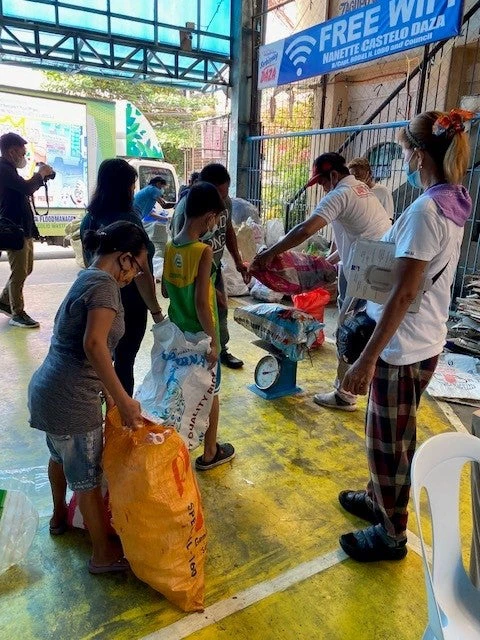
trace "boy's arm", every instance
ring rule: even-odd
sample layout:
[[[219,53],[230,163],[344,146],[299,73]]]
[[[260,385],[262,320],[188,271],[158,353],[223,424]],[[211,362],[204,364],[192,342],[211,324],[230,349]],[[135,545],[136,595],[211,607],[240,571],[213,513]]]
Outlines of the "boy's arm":
[[[214,320],[211,309],[209,292],[211,272],[213,257],[213,252],[211,247],[206,245],[200,260],[197,276],[195,280],[195,305],[198,317],[203,329],[207,335],[211,337],[211,352],[207,358],[210,363],[210,367],[214,366],[218,358],[218,348]]]

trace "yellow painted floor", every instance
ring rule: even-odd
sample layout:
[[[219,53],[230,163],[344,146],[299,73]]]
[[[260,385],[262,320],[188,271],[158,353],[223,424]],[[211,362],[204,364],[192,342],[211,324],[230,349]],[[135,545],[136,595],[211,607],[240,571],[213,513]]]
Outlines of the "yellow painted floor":
[[[53,539],[48,534],[50,499],[46,467],[48,457],[43,435],[28,428],[25,391],[30,375],[43,358],[48,347],[54,314],[68,286],[66,276],[59,284],[37,283],[26,289],[36,315],[43,325],[39,331],[26,331],[8,327],[7,320],[0,316],[0,435],[0,487],[22,488],[33,499],[41,515],[41,525],[27,560],[0,577],[0,639],[102,639],[173,638],[256,640],[415,640],[421,638],[427,620],[421,559],[411,548],[405,561],[364,566],[343,558],[338,552],[338,535],[365,524],[343,512],[337,502],[337,493],[344,488],[362,488],[366,479],[363,430],[364,399],[358,412],[345,415],[316,407],[310,399],[316,391],[329,389],[335,373],[334,348],[328,344],[299,366],[298,381],[305,393],[269,403],[247,391],[256,362],[264,352],[251,344],[252,334],[231,321],[231,351],[245,360],[243,371],[222,370],[220,437],[235,444],[238,456],[229,464],[199,476],[209,534],[205,606],[210,607],[255,586],[270,581],[309,561],[338,556],[331,567],[305,579],[298,578],[285,590],[268,595],[244,609],[222,618],[222,603],[215,611],[222,619],[200,629],[205,614],[184,615],[132,575],[92,576],[85,570],[90,548],[84,532],[74,531]],[[451,428],[436,404],[425,396],[420,413],[418,434],[420,442],[432,435]],[[462,523],[465,541],[465,556],[468,561],[469,509],[468,483],[465,477]],[[141,380],[148,367],[151,338],[148,334],[138,360],[137,381]],[[413,516],[408,527],[416,531]]]

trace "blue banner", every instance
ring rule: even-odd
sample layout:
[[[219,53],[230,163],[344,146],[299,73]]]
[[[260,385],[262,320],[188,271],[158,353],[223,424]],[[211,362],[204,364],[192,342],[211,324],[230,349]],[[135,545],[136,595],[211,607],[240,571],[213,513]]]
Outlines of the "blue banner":
[[[461,28],[463,0],[378,0],[373,3],[295,34],[285,39],[260,47],[258,83],[259,89],[286,84],[335,71],[458,35]]]

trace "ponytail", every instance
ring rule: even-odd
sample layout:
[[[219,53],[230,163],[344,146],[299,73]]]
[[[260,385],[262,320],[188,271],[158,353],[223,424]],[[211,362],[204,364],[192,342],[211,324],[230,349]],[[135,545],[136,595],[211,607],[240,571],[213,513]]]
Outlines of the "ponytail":
[[[400,130],[398,138],[409,148],[418,148],[426,151],[434,161],[448,183],[455,184],[461,184],[466,174],[470,155],[470,148],[468,136],[465,131],[465,121],[470,120],[476,114],[468,111],[453,108],[449,113],[435,111],[425,112],[414,117],[405,128]]]

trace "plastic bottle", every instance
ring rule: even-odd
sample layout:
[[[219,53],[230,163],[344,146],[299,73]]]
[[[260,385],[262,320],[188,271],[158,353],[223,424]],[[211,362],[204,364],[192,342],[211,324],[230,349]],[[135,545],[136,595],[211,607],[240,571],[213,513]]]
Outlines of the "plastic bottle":
[[[27,496],[21,491],[0,489],[0,575],[12,566],[22,561],[26,556],[31,545],[38,526],[39,515],[37,511]]]

